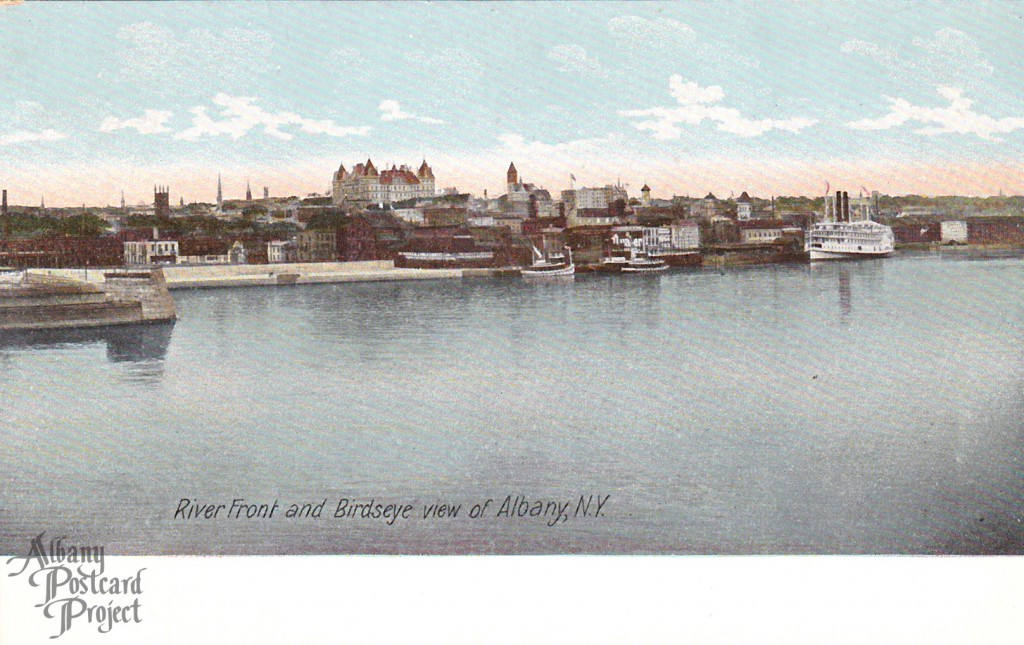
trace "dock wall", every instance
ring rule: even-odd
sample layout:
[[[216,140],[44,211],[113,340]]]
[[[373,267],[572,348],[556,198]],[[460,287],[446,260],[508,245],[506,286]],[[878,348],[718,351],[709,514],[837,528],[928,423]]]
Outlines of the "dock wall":
[[[170,321],[176,319],[176,309],[161,272],[155,270],[135,273],[106,274],[102,285],[80,282],[53,275],[26,274],[26,280],[17,287],[0,290],[0,330],[63,329],[106,326],[159,321]]]
[[[392,261],[353,262],[297,263],[254,265],[221,265],[171,266],[162,268],[168,289],[229,287],[236,286],[264,286],[320,283],[436,279],[454,279],[464,277],[461,269],[412,269],[396,268]]]
[[[162,270],[158,269],[150,272],[134,273],[105,273],[104,292],[108,302],[120,304],[129,303],[138,303],[141,310],[142,321],[174,320],[177,316],[175,303],[167,288],[165,277]]]

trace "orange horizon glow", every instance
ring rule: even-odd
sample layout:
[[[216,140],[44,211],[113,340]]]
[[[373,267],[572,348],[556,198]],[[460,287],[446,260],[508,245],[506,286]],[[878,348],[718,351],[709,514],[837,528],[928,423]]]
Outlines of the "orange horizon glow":
[[[1005,163],[974,163],[944,166],[930,164],[837,162],[818,165],[793,161],[778,161],[771,164],[719,161],[674,167],[642,162],[610,173],[608,164],[591,162],[570,167],[522,158],[514,160],[523,180],[547,188],[558,201],[561,191],[569,188],[569,173],[576,175],[576,187],[622,183],[631,197],[639,197],[639,188],[646,183],[652,188],[652,197],[665,199],[678,196],[702,197],[710,192],[722,199],[745,191],[753,197],[792,196],[822,196],[827,185],[857,194],[864,188],[886,195],[961,196],[976,197],[1023,194],[1024,184],[1020,170]],[[123,189],[127,205],[152,204],[154,184],[170,186],[171,203],[216,202],[217,173],[184,166],[134,168],[107,166],[84,169],[28,169],[10,174],[3,180],[11,206],[38,206],[44,198],[48,208],[119,206]],[[338,162],[318,158],[284,168],[238,167],[221,170],[224,199],[244,199],[247,180],[255,198],[260,198],[266,185],[272,198],[326,193]],[[450,186],[482,198],[485,189],[491,199],[505,193],[505,172],[509,161],[493,158],[450,167],[451,159],[441,158],[431,162],[439,190]]]

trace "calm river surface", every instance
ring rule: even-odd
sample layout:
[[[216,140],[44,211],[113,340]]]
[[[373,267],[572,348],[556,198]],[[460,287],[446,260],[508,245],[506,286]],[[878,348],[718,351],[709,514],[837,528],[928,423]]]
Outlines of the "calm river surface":
[[[679,271],[656,276],[578,276],[572,284],[534,285],[515,279],[326,285],[175,292],[181,320],[169,326],[0,338],[0,552],[22,554],[38,532],[130,554],[507,553],[1024,553],[1024,261],[1018,256],[942,252],[852,263]],[[273,518],[234,519],[223,508],[214,519],[174,519],[183,497],[204,504],[279,503]],[[412,504],[412,513],[390,525],[383,518],[333,517],[342,498],[354,503]],[[566,521],[528,515],[537,501],[568,504]],[[437,502],[462,504],[458,517],[423,519],[423,507]],[[286,518],[289,504],[325,502],[321,518]],[[527,500],[525,517],[497,515],[509,495]],[[581,497],[595,500],[587,517],[575,514]],[[493,499],[477,519],[470,511]]]

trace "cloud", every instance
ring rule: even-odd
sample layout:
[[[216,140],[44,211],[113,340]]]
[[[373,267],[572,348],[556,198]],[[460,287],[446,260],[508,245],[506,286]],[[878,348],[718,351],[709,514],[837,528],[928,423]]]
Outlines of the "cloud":
[[[163,89],[172,81],[185,82],[192,87],[213,85],[222,88],[254,84],[260,75],[270,68],[270,55],[273,48],[273,39],[268,32],[231,27],[219,32],[213,32],[207,29],[193,29],[179,36],[171,29],[146,21],[123,26],[117,31],[117,38],[125,43],[121,73],[122,80],[133,83],[146,82]]]
[[[343,137],[355,135],[367,135],[370,131],[370,127],[364,126],[353,127],[336,125],[332,120],[320,120],[305,118],[291,112],[269,112],[255,104],[256,99],[249,97],[235,97],[219,92],[211,101],[221,108],[219,115],[223,119],[217,120],[210,117],[205,106],[192,107],[193,123],[192,127],[177,133],[174,138],[192,141],[205,136],[228,136],[236,140],[249,133],[253,128],[261,127],[264,134],[282,140],[291,140],[294,134],[281,130],[286,126],[296,126],[299,131],[310,134],[322,134],[335,137]]]
[[[364,56],[362,51],[358,49],[346,47],[332,50],[329,54],[329,58],[333,59],[337,63],[350,64],[356,66],[363,65],[369,62]]]
[[[724,91],[720,86],[711,86],[702,88],[694,82],[682,82],[681,76],[675,75],[670,80],[670,92],[675,99],[682,105],[699,104],[709,104],[716,103],[722,100],[725,96]]]
[[[0,135],[0,145],[14,145],[24,143],[28,143],[46,141],[56,141],[66,138],[67,135],[52,129],[46,129],[38,132],[24,131],[18,131],[5,135]]]
[[[559,64],[558,70],[563,72],[593,76],[604,76],[606,72],[598,60],[589,56],[586,50],[579,45],[569,44],[556,46],[548,52],[548,58]]]
[[[910,56],[901,55],[896,49],[857,39],[847,41],[840,47],[843,53],[864,56],[873,60],[882,67],[892,80],[902,85],[920,86],[924,82],[930,87],[955,85],[968,89],[974,89],[984,84],[986,79],[992,76],[995,68],[983,55],[976,41],[965,33],[956,29],[946,28],[936,32],[932,38],[914,38],[911,42],[914,48]]]
[[[625,16],[611,19],[608,23],[609,30],[615,37],[647,46],[663,47],[672,45],[693,43],[696,39],[696,33],[690,26],[670,18],[664,18],[657,20],[652,20],[635,16]]]
[[[623,47],[619,55],[632,59],[634,63],[649,66],[651,51],[658,50],[658,56],[677,56],[705,67],[716,69],[732,69],[739,66],[757,69],[761,66],[758,60],[740,54],[735,46],[718,42],[701,42],[696,31],[688,25],[672,18],[649,19],[637,16],[623,16],[609,19],[607,26],[610,33]]]
[[[994,135],[1024,129],[1024,118],[1016,117],[995,118],[978,113],[972,108],[973,101],[964,97],[962,90],[951,87],[939,87],[937,93],[943,98],[949,101],[948,107],[933,107],[915,106],[905,99],[899,98],[890,98],[890,112],[876,119],[864,119],[847,123],[848,127],[860,130],[884,130],[902,126],[911,122],[917,122],[925,126],[914,131],[920,134],[933,135],[953,133],[964,134],[973,134],[983,139],[994,141],[1001,140]]]
[[[500,153],[501,158],[511,156],[529,158],[541,158],[568,154],[595,153],[599,151],[606,151],[606,147],[612,140],[607,137],[581,139],[555,143],[551,144],[539,141],[528,141],[521,135],[513,133],[505,133],[497,137],[501,144]]]
[[[796,133],[815,124],[818,120],[803,118],[773,119],[752,119],[742,115],[738,109],[716,105],[725,98],[724,90],[719,86],[702,87],[693,82],[684,82],[681,76],[677,74],[671,77],[669,83],[671,95],[677,100],[678,106],[619,111],[620,115],[636,118],[641,117],[653,117],[653,119],[634,122],[633,126],[639,130],[651,130],[657,140],[678,139],[682,133],[681,125],[698,126],[705,120],[716,122],[718,130],[745,137],[759,136],[771,130],[780,130]]]
[[[472,83],[483,75],[483,65],[474,55],[461,48],[446,48],[429,52],[419,51],[411,52],[405,55],[405,59],[419,68],[431,78],[444,83]]]
[[[132,128],[141,134],[153,134],[170,131],[165,124],[174,114],[169,111],[147,109],[141,117],[125,119],[119,119],[115,117],[109,117],[102,122],[99,129],[103,132],[112,132],[116,130]]]
[[[381,111],[381,121],[391,121],[412,120],[430,124],[442,124],[445,122],[435,118],[420,116],[403,111],[398,101],[394,100],[385,100],[380,103],[379,108]]]

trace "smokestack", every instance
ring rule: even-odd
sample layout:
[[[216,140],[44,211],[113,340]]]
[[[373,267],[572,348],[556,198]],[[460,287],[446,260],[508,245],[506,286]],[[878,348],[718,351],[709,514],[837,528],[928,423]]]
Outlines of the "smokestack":
[[[833,221],[838,222],[842,222],[842,192],[837,190],[835,196],[833,207]]]
[[[847,191],[843,191],[843,222],[850,222],[849,196]]]
[[[3,219],[4,233],[5,238],[11,238],[11,223],[8,211],[7,189],[2,189],[2,205],[0,205],[0,215]]]

